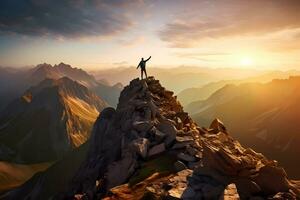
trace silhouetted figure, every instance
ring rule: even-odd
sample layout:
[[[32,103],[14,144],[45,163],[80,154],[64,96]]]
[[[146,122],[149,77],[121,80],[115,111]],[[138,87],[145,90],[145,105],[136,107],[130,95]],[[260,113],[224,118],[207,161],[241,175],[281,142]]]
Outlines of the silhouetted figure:
[[[141,60],[137,67],[137,70],[140,66],[141,70],[141,79],[143,79],[143,74],[144,72],[147,79],[146,65],[146,63],[151,57],[151,55],[148,59],[144,60],[144,58],[141,58]]]

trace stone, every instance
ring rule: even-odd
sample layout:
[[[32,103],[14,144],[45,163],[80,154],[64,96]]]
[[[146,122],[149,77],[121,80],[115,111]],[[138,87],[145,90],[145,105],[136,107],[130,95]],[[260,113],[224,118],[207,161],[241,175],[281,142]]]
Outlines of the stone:
[[[107,183],[107,187],[110,188],[114,187],[123,183],[127,180],[129,176],[133,174],[135,169],[137,166],[137,162],[133,155],[132,154],[128,152],[122,159],[118,161],[113,163],[108,166],[108,170],[106,174]]]
[[[178,143],[183,142],[187,142],[188,143],[194,141],[194,138],[190,136],[185,136],[179,137],[181,136],[176,136],[176,140]]]
[[[166,136],[166,134],[162,132],[157,129],[155,131],[155,141],[158,142],[162,142]]]
[[[165,138],[164,142],[168,148],[171,144],[172,144],[176,137],[177,130],[174,125],[172,121],[170,120],[163,120],[157,125],[157,129],[162,132],[166,134],[166,138]]]
[[[134,129],[140,132],[144,131],[146,132],[153,127],[153,124],[149,121],[134,121],[132,125]]]
[[[149,140],[145,138],[139,138],[135,140],[133,140],[131,144],[134,151],[143,158],[146,158],[149,146]]]
[[[180,161],[176,161],[174,164],[174,168],[176,172],[177,172],[187,169],[186,165],[182,162]]]
[[[174,93],[171,91],[166,90],[165,89],[164,94],[166,98],[171,98],[172,97]]]
[[[189,155],[194,156],[199,152],[194,148],[189,145],[189,146],[186,147],[186,150]]]
[[[191,175],[192,174],[192,170],[186,169],[187,170],[183,170],[177,173],[174,177],[170,178],[169,182],[172,187],[169,191],[168,189],[168,195],[169,193],[167,200],[168,198],[175,199],[182,199],[182,196],[184,192],[187,188],[187,177]]]
[[[219,199],[220,200],[240,200],[240,196],[239,195],[235,184],[233,183],[226,186],[228,187],[225,188],[223,193]]]
[[[251,180],[246,178],[241,178],[243,179],[238,179],[234,181],[235,184],[239,192],[241,197],[246,198],[248,198],[257,194],[261,191],[261,189],[255,182]]]
[[[265,194],[272,194],[285,191],[288,191],[290,187],[290,184],[288,180],[287,181],[287,176],[283,168],[279,167],[266,165],[261,168],[260,169],[257,176],[253,178],[253,179]]]
[[[190,199],[194,197],[195,197],[196,193],[193,189],[194,188],[189,187],[187,188],[186,189],[182,194],[181,199],[184,199],[182,200],[186,199]]]
[[[193,156],[191,156],[187,154],[180,152],[182,153],[180,153],[177,155],[178,159],[188,162],[192,162],[196,161],[195,157]]]
[[[220,186],[215,186],[208,184],[206,184],[202,187],[201,191],[202,189],[204,199],[218,199],[222,194],[224,189],[223,186],[219,185]]]
[[[222,122],[218,119],[217,118],[213,120],[209,128],[212,129],[213,129],[214,133],[222,132],[227,133],[226,127],[224,126],[223,122]]]
[[[163,143],[156,145],[152,147],[149,151],[148,155],[149,157],[152,156],[159,154],[165,151],[166,150],[165,145],[166,144]]]

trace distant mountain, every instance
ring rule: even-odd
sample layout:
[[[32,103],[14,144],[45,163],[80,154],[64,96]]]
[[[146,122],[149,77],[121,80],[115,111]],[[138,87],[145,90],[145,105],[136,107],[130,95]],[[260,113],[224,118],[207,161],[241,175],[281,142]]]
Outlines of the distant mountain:
[[[78,68],[75,68],[67,64],[62,63],[53,66],[49,64],[43,63],[45,64],[40,64],[33,68],[27,69],[14,70],[6,68],[0,68],[0,106],[0,110],[4,108],[8,103],[22,94],[27,89],[38,84],[42,81],[46,79],[59,79],[63,77],[67,77],[85,86],[96,93],[99,97],[103,99],[112,106],[116,106],[119,96],[121,89],[122,91],[123,86],[119,84],[111,86],[102,81],[102,82],[97,81],[94,77],[83,70]]]
[[[252,147],[270,157],[279,161],[284,166],[291,176],[300,178],[299,167],[300,160],[299,157],[300,151],[299,147],[300,143],[300,129],[299,125],[300,113],[300,108],[299,104],[300,100],[300,77],[290,77],[289,79],[275,80],[271,82],[263,84],[259,83],[252,83],[237,85],[228,85],[224,87],[216,92],[206,100],[195,102],[187,107],[187,110],[193,113],[192,118],[201,125],[206,126],[213,119],[217,117],[226,123],[229,130],[241,143]]]
[[[244,79],[250,77],[258,76],[266,73],[267,71],[248,69],[224,68],[216,68],[194,67],[183,66],[177,67],[168,67],[162,68],[156,67],[152,67],[150,63],[147,69],[147,74],[153,76],[159,79],[163,83],[166,88],[178,93],[183,90],[188,88],[195,87],[200,87],[206,84],[223,80]],[[112,84],[120,82],[124,85],[128,84],[132,77],[139,77],[141,72],[134,67],[123,67],[107,69],[95,70],[90,72],[95,76],[97,80],[106,79]],[[109,77],[109,79],[106,78]]]
[[[79,83],[89,88],[91,88],[95,87],[99,84],[94,77],[83,70],[78,68],[74,68],[67,64],[63,63],[58,64],[53,66],[49,64],[43,63],[45,64],[40,64],[28,71],[28,77],[27,77],[30,82],[31,85],[34,85],[38,83],[47,78],[54,79],[58,79],[63,77],[67,77],[73,80],[75,80]]]
[[[120,92],[124,86],[118,84],[117,86],[111,86],[103,81],[100,82],[95,79],[95,77],[89,74],[83,70],[78,68],[74,68],[67,64],[62,63],[53,66],[49,64],[44,63],[37,66],[29,71],[28,75],[28,79],[30,83],[30,85],[34,85],[45,79],[45,78],[58,79],[62,77],[67,77],[74,80],[92,90],[99,96],[112,106],[116,106]]]
[[[284,71],[286,72],[281,71],[265,72],[264,74],[256,76],[246,78],[242,79],[227,80],[223,80],[209,83],[203,86],[199,87],[188,88],[180,92],[177,96],[178,96],[178,100],[183,104],[186,109],[188,105],[188,104],[192,103],[196,101],[204,100],[206,99],[216,91],[221,88],[228,84],[238,84],[256,82],[261,83],[265,83],[270,81],[274,79],[277,79],[288,78],[289,76],[300,75],[300,71],[292,70],[288,71]]]
[[[0,160],[4,160],[25,163],[34,163],[58,159],[64,154],[74,148],[79,146],[85,142],[89,137],[91,128],[99,113],[107,105],[105,101],[101,99],[94,93],[84,86],[66,77],[55,80],[51,79],[46,79],[36,86],[30,88],[19,98],[9,104],[0,116]]]

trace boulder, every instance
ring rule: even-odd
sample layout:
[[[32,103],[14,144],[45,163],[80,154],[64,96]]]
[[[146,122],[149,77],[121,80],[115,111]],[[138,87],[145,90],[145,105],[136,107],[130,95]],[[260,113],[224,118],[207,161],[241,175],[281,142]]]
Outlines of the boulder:
[[[223,193],[219,199],[220,200],[240,200],[240,196],[239,195],[235,184],[234,183],[227,185],[228,186],[224,189]]]
[[[109,165],[107,169],[108,169],[107,174],[106,172],[107,188],[109,189],[116,186],[124,183],[128,178],[130,176],[134,173],[135,168],[137,167],[137,163],[136,159],[132,153],[128,152],[122,159]]]
[[[174,163],[174,167],[175,171],[179,172],[180,171],[187,169],[186,165],[184,163],[180,161],[177,161]]]
[[[245,178],[241,178],[234,181],[234,182],[241,197],[246,198],[250,198],[248,197],[254,196],[260,192],[261,192],[261,188],[253,181],[249,179]]]
[[[163,143],[156,145],[152,147],[149,151],[148,155],[149,157],[152,156],[159,154],[165,151],[166,150],[165,145],[166,144]]]
[[[222,132],[227,133],[226,127],[224,126],[223,122],[222,122],[218,119],[217,118],[213,120],[209,128],[212,129],[213,129],[213,133],[215,133]]]
[[[192,162],[196,161],[195,157],[193,156],[191,156],[187,154],[180,152],[182,153],[180,153],[177,155],[178,159],[188,162]]]
[[[149,142],[148,139],[144,138],[139,138],[137,139],[132,141],[131,145],[133,150],[139,155],[143,158],[146,158],[149,146]]]
[[[286,192],[291,188],[290,183],[287,178],[287,176],[283,168],[279,167],[267,165],[261,168],[260,169],[258,175],[255,177],[253,179],[262,190],[263,193],[268,195],[273,194],[275,194],[279,192]]]
[[[134,121],[132,125],[134,129],[140,132],[144,131],[147,132],[151,127],[152,129],[153,125],[150,121]]]
[[[153,134],[155,134],[154,138],[155,136],[155,141],[158,142],[162,142],[166,136],[166,134],[162,132],[157,129],[155,129],[155,133]]]
[[[168,148],[171,144],[172,144],[176,137],[177,130],[174,125],[172,121],[170,120],[162,120],[162,122],[160,122],[157,126],[158,130],[159,130],[167,135],[166,136],[166,137],[164,142]]]

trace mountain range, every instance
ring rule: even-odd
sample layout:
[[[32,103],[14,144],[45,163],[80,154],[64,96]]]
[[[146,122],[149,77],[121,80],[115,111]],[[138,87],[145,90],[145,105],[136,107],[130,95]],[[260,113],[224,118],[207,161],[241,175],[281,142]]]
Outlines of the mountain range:
[[[299,165],[300,161],[299,158],[300,130],[298,123],[300,116],[299,102],[300,100],[299,90],[300,86],[300,77],[295,76],[287,79],[276,79],[267,83],[245,83],[238,85],[227,85],[213,93],[208,99],[194,102],[186,106],[186,110],[191,113],[194,120],[201,125],[207,126],[211,120],[217,117],[226,123],[228,128],[234,137],[238,139],[243,144],[259,151],[271,158],[279,161],[291,176],[299,178]]]
[[[145,80],[134,79],[122,90],[117,108],[108,107],[102,110],[94,125],[91,137],[86,143],[69,153],[45,171],[37,174],[23,185],[2,195],[1,199],[103,199],[107,200],[152,199],[182,199],[186,200],[211,199],[300,199],[300,186],[299,181],[290,180],[284,169],[274,160],[269,160],[262,154],[256,152],[252,149],[243,147],[238,141],[232,138],[228,129],[219,119],[214,119],[209,127],[201,127],[197,125],[183,108],[172,92],[166,89],[155,78],[151,77]],[[266,90],[257,90],[261,92],[266,92]],[[269,95],[275,91],[269,91]]]
[[[196,87],[184,89],[184,90],[178,93],[178,98],[185,108],[197,101],[204,100],[211,96],[213,93],[225,86],[229,84],[236,84],[234,85],[245,83],[265,83],[273,80],[274,79],[282,79],[290,77],[288,76],[293,76],[300,75],[300,72],[295,70],[292,70],[288,71],[279,71],[265,72],[262,74],[242,79],[222,80],[215,82],[211,82],[200,87]]]
[[[94,77],[83,70],[78,68],[73,67],[67,64],[62,63],[53,66],[49,64],[43,63],[45,64],[40,64],[35,67],[27,69],[22,69],[0,68],[0,98],[0,110],[4,108],[9,102],[23,94],[29,87],[34,86],[38,84],[42,81],[46,79],[59,79],[63,77],[67,77],[72,80],[76,81],[80,84],[83,85],[94,92],[100,97],[105,100],[108,104],[112,106],[116,106],[118,100],[119,94],[123,86],[119,82],[112,86],[104,83],[106,82],[98,82]]]

